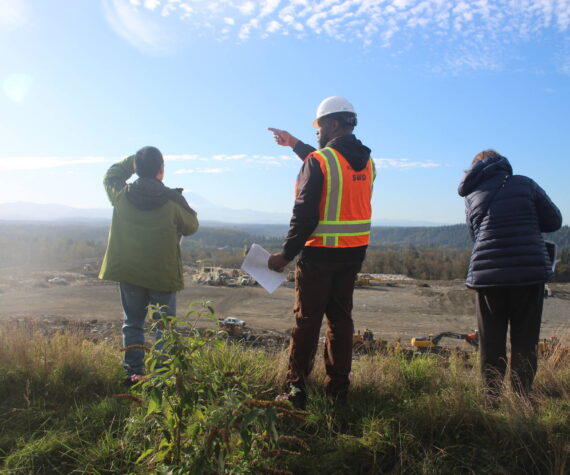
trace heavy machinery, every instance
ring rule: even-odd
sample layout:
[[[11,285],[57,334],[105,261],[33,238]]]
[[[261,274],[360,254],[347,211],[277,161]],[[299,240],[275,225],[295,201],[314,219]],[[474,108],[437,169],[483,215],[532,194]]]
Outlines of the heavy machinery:
[[[438,353],[443,349],[439,344],[442,338],[450,338],[462,340],[475,348],[479,348],[479,333],[476,331],[469,334],[464,334],[452,332],[443,332],[436,335],[421,336],[412,338],[411,343],[419,352],[431,352]],[[555,336],[550,336],[552,337],[539,340],[537,347],[537,355],[542,358],[547,358],[555,355],[557,359],[562,360],[570,359],[570,348],[562,347],[559,338]]]
[[[570,359],[570,347],[563,347],[558,337],[554,335],[549,338],[544,339],[540,339],[538,343],[537,352],[538,356],[545,358],[552,356],[556,354],[559,358],[565,360]]]
[[[238,337],[242,335],[244,331],[246,324],[244,321],[233,317],[228,317],[224,319],[219,319],[219,325],[221,329],[227,332],[228,336],[233,337]]]
[[[244,286],[255,285],[255,280],[250,276],[246,274],[241,276],[238,281],[238,285]]]
[[[359,288],[364,287],[369,287],[381,285],[386,280],[378,274],[359,273],[355,281],[355,287]],[[393,286],[393,284],[390,285]]]
[[[366,328],[362,334],[360,331],[353,335],[353,352],[358,354],[359,353],[371,353],[379,351],[385,348],[387,344],[387,342],[381,339],[375,339],[372,331]]]
[[[356,279],[354,286],[358,288],[370,286],[371,279],[370,276],[366,275],[359,274]]]
[[[431,334],[426,336],[421,336],[412,338],[411,345],[421,352],[439,352],[442,348],[439,344],[442,338],[449,338],[462,340],[475,348],[479,348],[479,334],[477,330],[473,333],[466,334],[453,332],[442,332],[436,335]]]

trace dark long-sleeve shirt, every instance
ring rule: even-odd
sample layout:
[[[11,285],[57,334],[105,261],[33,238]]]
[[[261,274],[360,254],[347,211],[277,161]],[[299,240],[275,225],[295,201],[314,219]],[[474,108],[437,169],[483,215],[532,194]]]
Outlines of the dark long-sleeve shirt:
[[[367,246],[362,246],[351,248],[332,248],[305,246],[307,240],[317,226],[319,219],[319,208],[321,197],[324,177],[317,159],[313,157],[306,158],[317,149],[300,141],[295,146],[293,150],[304,162],[300,171],[297,182],[297,194],[290,223],[290,228],[283,247],[284,257],[288,260],[293,260],[296,255],[300,253],[303,259],[336,262],[359,261],[364,260]],[[370,149],[362,144],[354,135],[345,135],[332,140],[326,145],[339,151],[349,162],[356,171],[363,170],[367,165],[370,155]]]

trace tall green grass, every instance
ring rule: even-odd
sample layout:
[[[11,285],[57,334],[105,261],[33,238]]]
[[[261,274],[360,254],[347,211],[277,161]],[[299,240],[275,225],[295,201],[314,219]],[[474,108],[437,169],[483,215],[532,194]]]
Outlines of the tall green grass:
[[[448,358],[432,355],[410,358],[397,350],[385,355],[362,356],[354,362],[349,406],[335,407],[323,394],[324,369],[319,357],[310,383],[307,413],[301,419],[285,417],[278,422],[279,447],[264,452],[259,460],[249,460],[241,455],[239,439],[228,441],[236,450],[228,455],[224,473],[363,474],[382,473],[511,473],[562,474],[570,472],[570,362],[557,353],[539,361],[533,404],[519,398],[507,388],[498,409],[487,409],[481,388],[477,358],[454,355]],[[144,393],[135,393],[144,399],[141,407],[127,398],[115,398],[123,392],[118,343],[91,343],[78,334],[68,333],[46,336],[34,328],[1,326],[0,334],[0,472],[12,474],[45,473],[177,473],[176,468],[144,459],[137,462],[143,451],[159,439],[160,426],[148,423]],[[199,359],[200,372],[220,375],[221,386],[233,384],[222,379],[240,377],[242,382],[270,401],[282,391],[287,359],[285,351],[276,355],[231,344],[204,346]],[[216,473],[213,467],[204,467],[204,473]]]

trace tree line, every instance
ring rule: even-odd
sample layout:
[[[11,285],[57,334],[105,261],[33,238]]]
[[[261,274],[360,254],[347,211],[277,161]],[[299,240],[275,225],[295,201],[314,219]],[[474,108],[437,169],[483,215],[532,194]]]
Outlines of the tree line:
[[[371,241],[363,267],[363,273],[402,274],[416,279],[437,280],[464,279],[472,245],[465,225],[424,228],[373,228]],[[0,267],[25,266],[67,266],[87,262],[100,262],[105,250],[108,231],[107,226],[4,223],[0,228]],[[200,261],[214,265],[235,268],[239,267],[249,246],[255,242],[273,252],[280,250],[283,238],[274,235],[250,234],[244,230],[204,227],[194,236],[184,239],[181,247],[183,260],[186,264],[193,265]],[[561,230],[546,236],[559,245],[559,258],[555,280],[570,282],[570,229],[565,225]],[[261,225],[256,231],[263,232]]]

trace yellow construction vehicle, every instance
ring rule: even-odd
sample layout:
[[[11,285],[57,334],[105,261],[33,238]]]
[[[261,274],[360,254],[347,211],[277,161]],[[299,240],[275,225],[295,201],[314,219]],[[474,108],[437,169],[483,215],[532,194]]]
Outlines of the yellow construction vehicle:
[[[555,353],[563,359],[567,359],[570,358],[570,347],[562,347],[559,338],[554,335],[549,338],[539,340],[537,348],[537,352],[538,356],[544,357],[548,357],[555,354]]]
[[[373,332],[369,329],[365,329],[363,333],[359,331],[355,334],[353,334],[353,351],[356,353],[369,353],[379,351],[386,347],[387,342],[381,339],[375,340]]]
[[[464,341],[475,348],[479,348],[479,334],[477,330],[474,333],[466,334],[451,332],[442,332],[436,335],[431,334],[426,336],[421,336],[412,338],[411,345],[421,352],[437,352],[442,348],[439,344],[442,338],[448,338],[459,339]]]
[[[355,282],[355,287],[362,288],[360,287],[370,286],[371,279],[370,276],[366,275],[359,274],[356,279]]]

